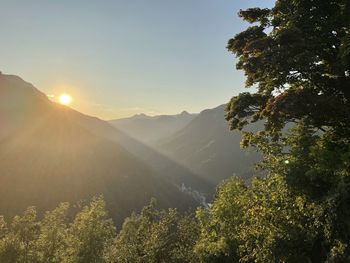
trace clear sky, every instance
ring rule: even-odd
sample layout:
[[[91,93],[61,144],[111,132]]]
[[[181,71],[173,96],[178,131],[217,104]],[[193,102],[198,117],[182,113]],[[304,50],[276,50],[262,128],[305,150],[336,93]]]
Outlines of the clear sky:
[[[0,0],[0,72],[18,75],[47,94],[57,96],[64,92],[71,94],[73,99],[72,107],[85,113],[107,119],[124,117],[143,112],[147,114],[173,114],[183,111],[196,112],[217,106],[228,101],[230,97],[244,90],[244,74],[235,70],[235,57],[226,51],[227,40],[248,26],[236,16],[239,9],[258,6],[271,6],[274,1],[270,0],[99,0],[40,0]]]

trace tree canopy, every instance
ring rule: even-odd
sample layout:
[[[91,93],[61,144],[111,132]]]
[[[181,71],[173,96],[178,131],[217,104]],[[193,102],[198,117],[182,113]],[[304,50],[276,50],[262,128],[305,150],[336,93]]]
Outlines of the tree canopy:
[[[256,88],[256,93],[244,93],[232,99],[227,108],[227,119],[231,121],[232,128],[242,128],[246,123],[262,119],[266,119],[266,130],[270,132],[278,132],[286,122],[305,119],[314,126],[320,128],[327,126],[348,129],[350,124],[350,5],[348,0],[332,0],[328,1],[318,0],[295,0],[291,1],[277,0],[274,7],[269,9],[252,8],[238,12],[240,17],[252,24],[249,28],[238,34],[228,42],[228,49],[238,57],[237,69],[244,70],[246,77],[246,86]]]
[[[318,207],[317,211],[322,211],[322,220],[309,215],[306,217],[324,230],[310,232],[306,237],[314,237],[311,243],[312,249],[304,255],[313,262],[343,262],[350,259],[350,216],[349,212],[350,208],[350,84],[350,4],[349,0],[331,1],[315,0],[311,1],[301,0],[286,1],[278,0],[272,9],[253,8],[240,11],[239,15],[253,25],[230,40],[227,48],[238,57],[237,69],[244,70],[247,78],[246,83],[247,88],[251,88],[255,92],[246,92],[232,98],[227,107],[227,117],[232,129],[243,129],[247,124],[259,121],[265,122],[265,130],[256,133],[243,132],[242,147],[254,146],[265,156],[258,167],[264,169],[266,183],[273,182],[276,177],[281,179],[281,184],[293,198],[299,197],[306,201],[305,206]],[[261,191],[269,196],[273,194],[273,188]],[[296,232],[291,228],[285,232],[291,234]],[[260,247],[263,243],[258,242],[254,246]],[[299,224],[306,225],[306,221],[299,221]],[[312,251],[317,251],[317,259]]]

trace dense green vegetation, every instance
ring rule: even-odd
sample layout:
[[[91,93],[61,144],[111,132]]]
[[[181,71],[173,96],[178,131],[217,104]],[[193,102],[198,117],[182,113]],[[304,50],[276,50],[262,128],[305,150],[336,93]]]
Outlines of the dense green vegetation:
[[[341,262],[350,261],[350,194],[350,56],[350,15],[350,2],[346,0],[336,1],[280,1],[271,9],[254,8],[240,12],[240,16],[253,25],[229,41],[228,49],[238,56],[239,61],[236,67],[245,71],[247,77],[246,86],[257,89],[255,93],[244,93],[232,99],[227,108],[227,118],[230,122],[232,129],[243,129],[245,125],[261,120],[265,121],[265,131],[254,133],[245,132],[242,141],[243,148],[249,145],[255,146],[265,156],[259,167],[267,173],[261,184],[253,184],[251,191],[258,187],[258,203],[253,206],[253,215],[258,221],[249,226],[249,219],[244,220],[242,225],[248,224],[248,228],[241,231],[240,235],[248,235],[251,239],[238,244],[239,257],[242,261],[275,262]],[[286,125],[293,128],[286,132]],[[245,208],[245,214],[250,209]]]
[[[0,220],[0,263],[19,263],[78,262],[84,263],[95,262],[197,262],[196,256],[192,251],[199,234],[199,227],[193,215],[181,215],[174,209],[159,211],[155,209],[155,203],[153,199],[150,204],[144,208],[140,214],[134,214],[127,218],[118,234],[112,220],[108,218],[105,203],[102,198],[94,198],[90,204],[82,207],[72,220],[69,216],[70,207],[68,203],[62,203],[54,210],[46,213],[43,219],[39,220],[34,207],[30,207],[20,216],[14,217],[11,222],[6,222],[2,216]]]
[[[210,262],[350,262],[350,40],[350,2],[346,0],[329,1],[319,0],[278,0],[272,9],[255,8],[240,12],[240,16],[253,25],[229,41],[228,47],[239,59],[237,67],[244,70],[247,76],[247,86],[258,90],[254,93],[245,93],[233,98],[227,107],[227,117],[233,129],[242,129],[251,122],[265,121],[265,130],[256,133],[244,132],[242,147],[253,146],[264,155],[258,166],[265,176],[254,178],[249,186],[237,178],[232,178],[220,184],[211,208],[198,208],[196,215],[182,215],[173,209],[157,211],[154,200],[138,214],[134,214],[125,220],[121,230],[117,232],[112,221],[108,217],[103,199],[97,197],[88,205],[81,208],[74,218],[68,218],[69,204],[62,204],[39,221],[34,208],[28,208],[22,216],[17,216],[10,222],[0,218],[0,262]]]

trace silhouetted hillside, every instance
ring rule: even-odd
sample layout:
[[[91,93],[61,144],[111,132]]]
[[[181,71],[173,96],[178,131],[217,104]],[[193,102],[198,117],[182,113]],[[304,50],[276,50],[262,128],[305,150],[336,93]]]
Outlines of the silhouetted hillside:
[[[250,178],[253,164],[259,159],[258,155],[251,150],[244,150],[240,149],[240,145],[241,133],[237,131],[230,131],[227,123],[225,119],[224,104],[214,109],[204,110],[185,127],[181,130],[158,143],[158,147],[168,155],[171,159],[175,160],[203,178],[209,181],[214,185],[216,185],[234,174],[247,179]]]
[[[133,137],[140,141],[144,141],[151,147],[132,141],[123,139],[120,143],[133,153],[152,166],[161,171],[162,174],[172,174],[168,177],[175,181],[177,185],[180,181],[204,193],[213,192],[216,186],[223,180],[228,178],[234,174],[249,180],[251,176],[253,164],[259,160],[259,156],[252,149],[244,150],[240,148],[241,133],[237,131],[230,131],[227,123],[225,119],[224,104],[216,108],[205,110],[196,115],[190,115],[183,113],[179,115],[169,116],[162,116],[168,121],[161,121],[161,116],[152,117],[142,114],[136,115],[130,118],[110,121],[116,127],[121,127],[125,134]],[[186,121],[182,121],[180,126],[176,124],[176,120],[182,119],[186,116]],[[163,154],[169,157],[166,161],[162,161],[164,158]],[[255,124],[253,128],[258,129],[260,124]],[[157,129],[161,122],[161,126],[160,133]],[[169,162],[176,165],[172,168]],[[124,138],[121,135],[117,138]],[[183,125],[182,129],[178,128]],[[156,142],[155,138],[159,138]]]
[[[198,191],[206,197],[211,196],[215,185],[195,173],[162,153],[155,146],[160,139],[168,137],[187,125],[192,120],[198,115],[196,114],[190,114],[185,111],[177,115],[161,115],[152,117],[144,114],[136,115],[130,118],[110,121],[113,126],[118,128],[119,133],[113,132],[108,132],[106,128],[104,131],[99,130],[108,138],[117,142],[152,168],[153,172],[175,185],[183,189],[183,186],[192,190]]]
[[[15,76],[5,75],[0,75],[0,210],[0,214],[12,215],[31,205],[37,206],[39,211],[51,209],[60,202],[65,201],[73,202],[100,194],[104,195],[112,215],[118,222],[133,211],[137,210],[149,202],[151,197],[157,197],[160,207],[177,207],[181,209],[186,209],[195,203],[192,198],[180,192],[175,184],[155,174],[150,167],[117,143],[107,138],[122,136],[122,134],[107,123],[96,118],[87,116],[68,108],[49,101],[45,95],[37,90],[30,84]],[[117,140],[126,140],[121,137]]]

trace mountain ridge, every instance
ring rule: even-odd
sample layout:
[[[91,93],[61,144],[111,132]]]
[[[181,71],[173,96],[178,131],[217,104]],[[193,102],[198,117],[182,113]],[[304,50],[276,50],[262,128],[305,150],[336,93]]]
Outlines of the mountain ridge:
[[[121,136],[119,132],[108,123],[97,118],[86,115],[51,101],[41,92],[29,83],[16,76],[0,74],[0,123],[2,132],[0,136],[0,213],[9,216],[14,215],[28,206],[34,205],[38,207],[38,211],[50,210],[60,202],[65,201],[74,202],[101,194],[105,196],[112,217],[119,223],[132,212],[141,209],[153,197],[157,197],[160,207],[177,207],[185,210],[197,204],[192,197],[181,192],[175,184],[165,178],[156,175],[150,167],[115,140],[108,138]]]
[[[124,118],[120,119],[110,120],[109,123],[118,129],[124,132],[130,136],[148,145],[152,145],[157,141],[181,129],[187,125],[197,114],[191,114],[186,111],[182,111],[181,113],[173,115],[163,115],[149,116],[145,114],[141,113],[128,118]]]
[[[185,125],[178,127],[169,125],[166,132],[152,141],[148,140],[146,134],[137,132],[144,130],[142,125],[155,127],[152,123],[154,119],[159,119],[159,116],[150,117],[144,114],[139,114],[130,118],[126,118],[127,122],[136,120],[138,124],[134,126],[130,125],[123,130],[127,135],[131,135],[134,139],[142,142],[147,141],[146,145],[187,169],[198,178],[204,180],[211,187],[198,188],[213,194],[217,185],[223,180],[235,175],[249,181],[253,173],[253,167],[256,162],[260,160],[260,156],[251,148],[244,150],[240,148],[241,133],[238,131],[231,131],[228,124],[225,119],[225,108],[226,104],[222,104],[214,108],[202,110],[199,114],[192,115]],[[253,130],[260,129],[261,123],[257,123],[248,128]],[[173,122],[180,114],[171,116],[167,115],[167,118]],[[113,127],[118,127],[118,124],[112,122]]]
[[[253,167],[260,157],[251,149],[242,150],[240,147],[241,132],[237,131],[231,131],[228,124],[225,119],[225,103],[214,108],[201,111],[186,127],[165,139],[158,141],[157,147],[163,153],[186,167],[214,185],[218,185],[223,180],[235,175],[247,180],[252,176],[252,170],[248,167]]]

